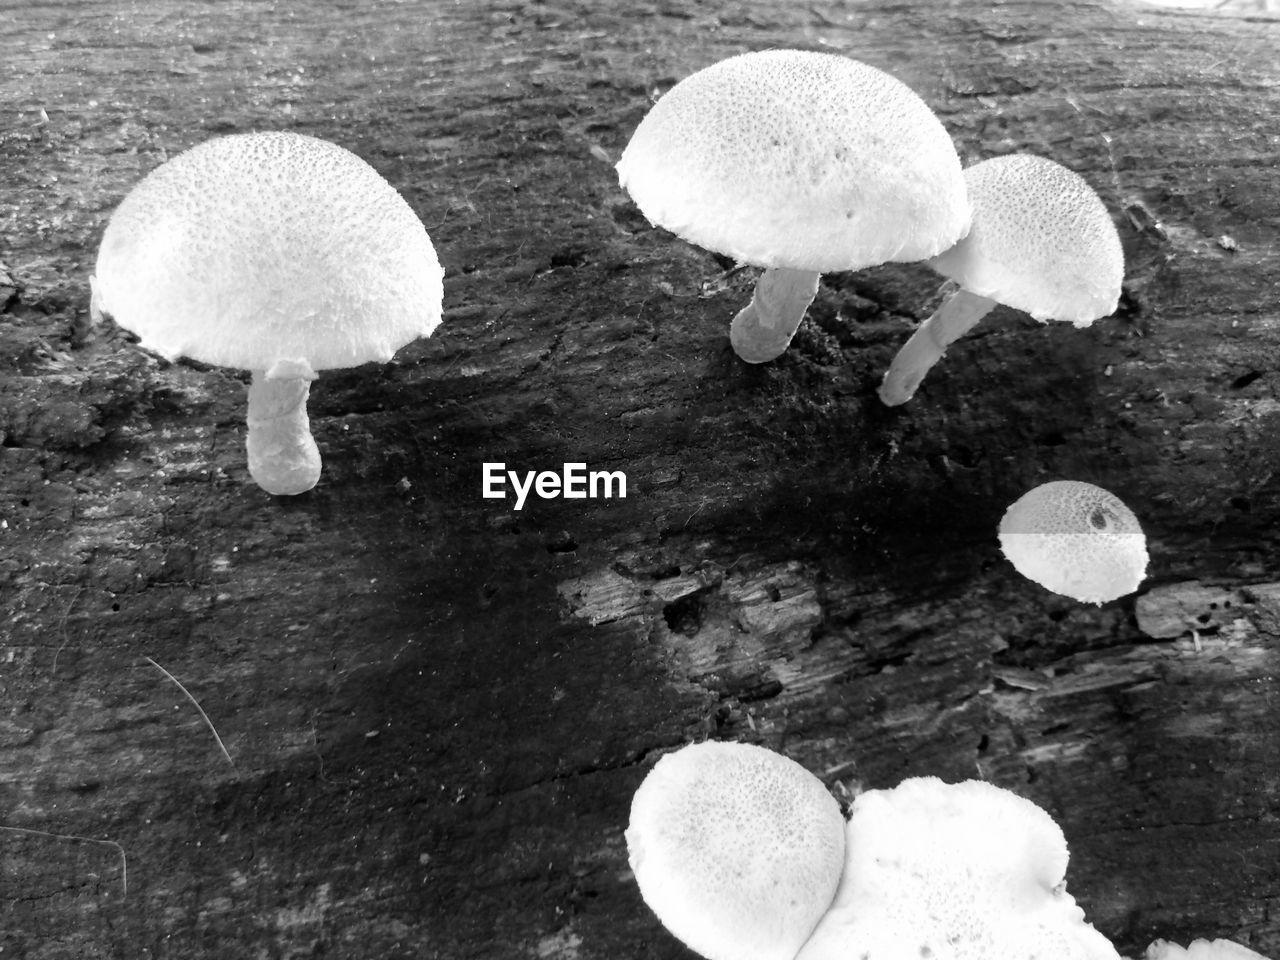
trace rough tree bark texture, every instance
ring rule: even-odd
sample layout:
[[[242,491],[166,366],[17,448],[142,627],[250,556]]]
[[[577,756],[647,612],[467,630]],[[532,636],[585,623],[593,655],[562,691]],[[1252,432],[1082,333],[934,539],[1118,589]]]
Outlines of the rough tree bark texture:
[[[632,792],[662,751],[707,736],[762,742],[803,762],[842,796],[918,774],[987,778],[1045,805],[1071,841],[1070,888],[1100,928],[1132,955],[1154,937],[1228,936],[1280,956],[1280,324],[1276,305],[1280,258],[1280,28],[1274,20],[1216,18],[1089,3],[721,2],[124,3],[87,0],[0,10],[0,302],[0,824],[0,852],[0,945],[3,957],[311,957],[674,958],[686,956],[641,903],[621,838]],[[776,363],[748,369],[729,354],[726,324],[749,296],[752,277],[649,227],[617,188],[611,165],[655,93],[717,58],[774,45],[836,50],[889,70],[917,89],[942,116],[966,162],[1017,149],[1043,153],[1085,174],[1115,212],[1129,261],[1121,311],[1084,332],[999,310],[952,350],[910,405],[889,412],[874,397],[880,371],[934,301],[938,279],[916,265],[827,277],[791,351]],[[248,482],[243,455],[244,373],[156,360],[114,327],[89,328],[87,279],[107,214],[145,171],[212,135],[272,127],[332,138],[372,162],[423,216],[447,270],[445,325],[385,366],[322,375],[309,406],[326,471],[313,493],[275,500]],[[1003,508],[1031,485],[1057,477],[1091,480],[1121,495],[1145,522],[1154,559],[1145,593],[1094,609],[1046,594],[1001,560],[992,534]],[[480,496],[483,461],[526,472],[574,461],[627,474],[627,499],[531,501],[523,510]],[[226,743],[230,764],[190,701],[146,657],[183,681]]]

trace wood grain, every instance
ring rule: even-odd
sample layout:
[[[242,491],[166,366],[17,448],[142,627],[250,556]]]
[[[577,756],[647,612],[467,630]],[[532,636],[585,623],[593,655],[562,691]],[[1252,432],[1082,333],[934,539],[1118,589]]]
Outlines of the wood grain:
[[[1043,804],[1071,842],[1070,889],[1102,931],[1133,956],[1153,938],[1228,937],[1280,956],[1280,315],[1278,308],[1280,28],[1272,18],[1215,17],[1085,2],[553,3],[82,2],[0,9],[0,824],[59,836],[0,831],[0,944],[6,957],[209,957],[674,958],[688,955],[644,908],[629,874],[622,837],[631,793],[662,751],[708,736],[760,742],[804,762],[842,798],[916,774],[986,778]],[[829,276],[786,358],[747,370],[728,352],[727,327],[753,279],[649,226],[618,189],[610,165],[657,92],[727,54],[776,45],[833,49],[896,73],[938,110],[966,161],[1022,149],[1077,169],[1102,193],[1120,228],[1129,268],[1120,312],[1082,332],[998,310],[951,350],[910,405],[888,412],[874,398],[880,372],[936,298],[938,278],[916,265]],[[133,182],[164,159],[212,135],[275,127],[325,136],[361,154],[400,190],[426,223],[446,269],[446,323],[385,366],[327,373],[312,388],[311,415],[326,472],[310,495],[274,500],[248,482],[243,453],[244,373],[149,357],[115,327],[90,328],[87,283],[104,220]],[[1053,597],[1019,578],[997,553],[993,530],[1006,505],[1036,482],[1087,479],[1122,496],[1147,528],[1153,561],[1145,595],[1096,608]],[[482,462],[540,471],[571,460],[628,474],[627,499],[509,503],[479,496]],[[208,715],[236,764],[229,766],[196,710],[146,657],[176,676]]]

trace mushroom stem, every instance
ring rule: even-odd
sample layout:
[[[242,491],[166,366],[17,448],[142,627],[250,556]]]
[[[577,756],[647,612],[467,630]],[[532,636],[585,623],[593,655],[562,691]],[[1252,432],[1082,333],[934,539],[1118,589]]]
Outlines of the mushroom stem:
[[[274,495],[296,495],[310,490],[318,481],[321,471],[321,457],[310,432],[306,406],[311,378],[271,378],[263,370],[253,370],[251,384],[248,391],[247,435],[246,444],[249,471],[254,480],[261,488]]]
[[[768,268],[758,279],[751,302],[735,316],[731,326],[730,338],[734,353],[747,363],[763,363],[774,359],[784,352],[794,335],[809,305],[816,295],[820,274],[816,272],[783,268]]]
[[[879,391],[879,398],[888,406],[900,405],[910,400],[929,371],[943,356],[948,346],[968,331],[996,305],[995,301],[960,288],[950,295],[930,317],[926,319],[900,349],[884,376]]]

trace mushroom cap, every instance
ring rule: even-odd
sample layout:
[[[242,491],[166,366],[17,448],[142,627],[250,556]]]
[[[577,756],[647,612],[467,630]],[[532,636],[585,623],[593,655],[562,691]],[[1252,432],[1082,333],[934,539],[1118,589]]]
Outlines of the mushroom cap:
[[[1080,601],[1101,604],[1135,591],[1145,577],[1148,560],[1145,537],[1136,516],[1117,497],[1100,487],[1079,481],[1061,480],[1040,485],[1023,495],[1008,508],[1000,523],[998,535],[1001,550],[1019,573],[1051,591]]]
[[[982,780],[948,784],[934,777],[908,778],[892,790],[871,790],[856,797],[846,831],[846,862],[835,901],[795,960],[922,960],[1120,960],[1111,943],[1084,920],[1083,912],[1063,887],[1068,855],[1064,834],[1048,814],[1032,802]]]
[[[110,218],[98,254],[94,287],[94,304],[141,338],[142,345],[172,359],[180,355],[221,366],[270,370],[278,364],[291,375],[391,358],[395,350],[417,337],[430,335],[441,319],[443,273],[425,228],[404,199],[365,161],[334,143],[295,133],[265,132],[220,137],[204,142],[158,167],[133,188]]]
[[[620,182],[650,221],[697,245],[752,265],[824,272],[855,269],[884,262],[922,260],[953,245],[967,230],[969,210],[959,161],[948,133],[922,99],[897,79],[871,66],[834,54],[793,50],[771,50],[738,55],[709,66],[679,82],[658,101],[637,128],[617,165]]]
[[[1033,155],[1019,154],[987,159],[964,170],[972,212],[972,223],[968,235],[955,246],[930,260],[931,267],[971,292],[1026,312],[1041,322],[1057,318],[1083,327],[1116,310],[1123,278],[1124,258],[1117,231],[1101,199],[1081,176],[1053,161]]]
[[[792,960],[833,899],[844,858],[844,821],[838,805],[818,778],[794,761],[761,747],[736,743],[706,742],[685,747],[660,759],[636,792],[626,835],[630,864],[645,901],[671,933],[709,960]]]
[[[1159,938],[1152,942],[1145,951],[1143,960],[1269,960],[1261,954],[1233,941],[1222,939],[1209,940],[1203,939],[1193,940],[1185,949],[1179,945]]]

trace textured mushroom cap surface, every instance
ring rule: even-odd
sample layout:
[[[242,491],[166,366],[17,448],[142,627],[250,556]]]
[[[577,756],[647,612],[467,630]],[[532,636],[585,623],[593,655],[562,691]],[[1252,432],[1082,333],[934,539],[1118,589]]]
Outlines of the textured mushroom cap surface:
[[[1063,886],[1068,854],[1062,831],[1043,809],[1011,792],[979,780],[948,785],[935,777],[910,778],[892,790],[871,790],[855,799],[846,831],[846,862],[835,901],[795,960],[1119,960],[1113,945],[1090,925]]]
[[[93,295],[98,306],[157,353],[232,367],[267,370],[280,361],[300,372],[390,359],[395,350],[416,337],[429,335],[441,319],[442,271],[424,226],[401,196],[366,162],[334,143],[294,133],[268,132],[227,136],[207,141],[161,165],[134,187],[110,218],[98,255]]]
[[[850,270],[884,262],[923,260],[954,244],[967,230],[969,210],[959,161],[949,135],[921,98],[894,77],[860,62],[832,54],[790,50],[772,50],[734,56],[687,77],[665,94],[642,120],[617,165],[620,182],[650,221],[697,245],[751,265],[820,271]]]
[[[1266,957],[1240,944],[1224,939],[1209,940],[1197,939],[1184,948],[1177,944],[1163,940],[1153,941],[1145,951],[1143,960],[1269,960]]]
[[[998,533],[1001,550],[1019,573],[1053,592],[1085,602],[1100,604],[1134,592],[1145,576],[1148,559],[1145,536],[1135,515],[1116,496],[1093,484],[1064,480],[1042,484],[1023,495],[1008,508],[1000,523]]]
[[[747,744],[710,742],[692,745],[661,758],[635,793],[626,837],[630,863],[645,901],[671,933],[708,960],[791,960],[832,901],[844,859],[844,821],[838,805],[819,780],[799,764],[767,749]]]
[[[931,259],[930,266],[972,292],[1026,312],[1038,320],[1058,319],[1083,327],[1116,310],[1124,271],[1123,251],[1114,224],[1100,198],[1081,176],[1055,162],[1038,156],[1019,154],[988,159],[964,170],[972,212],[970,233],[954,247]]]

